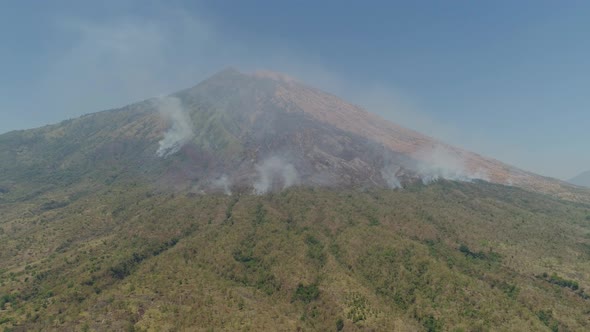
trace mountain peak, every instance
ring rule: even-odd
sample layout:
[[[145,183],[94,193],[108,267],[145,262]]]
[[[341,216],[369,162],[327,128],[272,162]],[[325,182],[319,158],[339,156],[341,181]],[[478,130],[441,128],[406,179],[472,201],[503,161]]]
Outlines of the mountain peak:
[[[214,74],[212,77],[219,76],[225,76],[242,75],[242,74],[236,67],[232,66],[228,66]]]
[[[386,182],[397,183],[397,176],[427,179],[440,177],[454,179],[483,179],[497,183],[521,186],[526,188],[558,195],[565,190],[564,183],[532,174],[494,160],[446,144],[428,136],[395,124],[335,96],[307,85],[283,73],[265,70],[259,70],[252,73],[243,73],[230,66],[193,88],[189,96],[181,96],[186,105],[199,105],[200,109],[214,109],[218,115],[223,114],[220,127],[232,129],[225,133],[224,143],[231,141],[243,147],[243,137],[253,138],[258,144],[244,149],[253,149],[254,161],[277,154],[289,155],[290,161],[297,160],[299,169],[304,169],[311,183],[335,183],[336,179],[344,177],[350,182],[372,185]],[[333,173],[330,181],[318,181],[316,172],[323,162],[339,169],[328,171]],[[210,133],[212,128],[199,128]],[[390,170],[394,170],[395,176],[389,176]],[[346,170],[350,173],[336,175]],[[301,178],[299,183],[309,183]],[[395,160],[385,162],[383,158]],[[412,161],[400,163],[402,159]]]
[[[256,80],[273,81],[279,83],[297,83],[305,85],[295,78],[284,73],[265,69],[261,69],[250,72],[244,72],[232,66],[229,66],[214,74],[202,83],[208,82],[223,81],[227,84],[229,80],[248,81],[252,82]]]
[[[217,72],[208,78],[198,84],[197,86],[208,82],[213,82],[218,81],[227,82],[227,80],[235,79],[239,77],[244,77],[245,75],[236,68],[232,66],[229,66]]]
[[[292,83],[299,82],[298,80],[286,74],[279,72],[272,71],[266,70],[257,70],[251,74],[253,77],[269,79],[280,82],[287,83]]]
[[[118,112],[104,112],[62,123],[47,130],[36,130],[42,138],[28,146],[0,147],[7,156],[0,159],[0,169],[10,169],[16,174],[22,170],[18,160],[44,160],[53,158],[51,162],[59,171],[79,167],[75,174],[85,174],[87,165],[80,161],[90,153],[109,170],[113,164],[121,164],[130,169],[140,164],[157,180],[190,190],[206,190],[223,178],[228,185],[261,192],[294,184],[308,186],[375,187],[396,187],[419,181],[426,183],[439,178],[455,180],[485,179],[491,182],[512,185],[574,199],[571,188],[559,181],[542,177],[443,143],[435,139],[385,120],[333,95],[308,86],[282,73],[263,70],[246,75],[233,67],[228,67],[193,87],[174,94],[165,99],[134,104],[123,108]],[[61,154],[43,154],[54,150],[59,145]],[[29,157],[23,151],[34,151]]]

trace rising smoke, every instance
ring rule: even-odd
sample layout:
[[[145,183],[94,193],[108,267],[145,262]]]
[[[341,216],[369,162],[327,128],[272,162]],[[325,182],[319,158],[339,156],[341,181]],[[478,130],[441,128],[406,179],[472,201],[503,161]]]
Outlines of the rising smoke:
[[[219,189],[223,190],[224,194],[232,196],[231,186],[232,184],[230,178],[226,175],[225,174],[220,177],[211,181],[211,186],[215,189]]]
[[[402,188],[401,182],[400,181],[397,176],[398,171],[402,168],[401,167],[388,164],[390,165],[386,165],[381,171],[381,174],[390,189],[395,189]]]
[[[170,127],[165,134],[163,139],[159,141],[159,147],[155,154],[159,157],[166,157],[179,151],[182,146],[190,141],[194,136],[194,131],[189,116],[185,111],[181,101],[177,98],[173,97],[162,97],[164,98],[159,98],[154,101],[156,107],[163,118],[170,123]]]
[[[258,179],[254,184],[254,192],[259,195],[264,194],[276,187],[281,189],[285,189],[297,183],[299,179],[298,174],[294,166],[283,159],[275,156],[264,160],[262,163],[256,165],[256,170],[258,174]]]
[[[424,184],[429,184],[440,179],[459,181],[472,181],[477,179],[484,180],[489,180],[485,171],[481,170],[472,171],[467,168],[464,158],[458,153],[444,146],[438,145],[431,149],[422,150],[414,154],[415,158],[420,161],[417,166],[417,170]]]

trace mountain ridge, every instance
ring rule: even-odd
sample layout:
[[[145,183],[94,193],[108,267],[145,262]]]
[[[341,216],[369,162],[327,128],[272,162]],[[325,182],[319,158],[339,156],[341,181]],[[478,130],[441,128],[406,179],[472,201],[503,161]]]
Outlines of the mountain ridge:
[[[467,171],[474,174],[484,171],[484,179],[503,184],[521,186],[529,189],[553,194],[568,199],[576,199],[576,194],[571,194],[567,183],[559,180],[538,175],[481,155],[452,146],[411,129],[406,128],[386,120],[355,105],[343,101],[335,95],[307,86],[299,81],[284,74],[267,71],[244,74],[233,68],[230,68],[210,78],[226,75],[245,77],[257,77],[279,83],[273,95],[279,105],[288,110],[299,111],[310,115],[316,119],[384,145],[396,152],[420,159],[424,154],[428,155],[432,150],[441,149],[452,158],[465,160]]]
[[[117,109],[91,114],[34,130],[46,133],[37,138],[37,144],[58,139],[70,130],[79,130],[78,134],[68,138],[81,144],[86,139],[97,139],[95,150],[103,158],[125,158],[125,152],[136,156],[126,162],[142,164],[142,168],[161,169],[151,176],[163,176],[164,182],[173,182],[173,187],[202,190],[223,177],[235,181],[236,186],[243,188],[252,186],[265,159],[278,157],[284,165],[271,166],[271,178],[281,177],[279,167],[291,164],[299,174],[294,184],[306,185],[365,186],[398,187],[413,181],[429,181],[441,178],[465,180],[480,179],[507,185],[513,185],[571,200],[590,201],[590,194],[559,180],[543,177],[453,146],[388,121],[357,106],[343,101],[336,96],[308,86],[284,74],[266,71],[244,74],[230,67],[191,87],[162,98],[153,98]],[[18,160],[25,150],[10,155],[6,150],[1,152],[5,160]],[[158,155],[174,159],[173,167],[166,169],[165,164],[170,162],[153,157]],[[0,137],[26,135],[27,131],[6,133]],[[212,172],[212,164],[218,165],[219,172]],[[76,148],[72,146],[68,149],[76,155]],[[195,187],[193,182],[199,179],[201,183]],[[87,147],[87,154],[92,154],[92,148]],[[98,121],[98,126],[93,126],[92,121]],[[62,161],[61,169],[68,166]]]

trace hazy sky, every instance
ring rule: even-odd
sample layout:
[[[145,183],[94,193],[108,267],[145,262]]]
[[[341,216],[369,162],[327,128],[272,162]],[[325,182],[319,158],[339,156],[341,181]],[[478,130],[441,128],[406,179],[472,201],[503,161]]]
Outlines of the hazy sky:
[[[0,3],[0,131],[34,127],[168,93],[191,86],[230,64],[246,72],[262,68],[285,72],[303,81],[338,95],[388,119],[451,143],[541,174],[561,178],[568,178],[590,168],[590,1],[276,1],[18,1],[5,0]]]

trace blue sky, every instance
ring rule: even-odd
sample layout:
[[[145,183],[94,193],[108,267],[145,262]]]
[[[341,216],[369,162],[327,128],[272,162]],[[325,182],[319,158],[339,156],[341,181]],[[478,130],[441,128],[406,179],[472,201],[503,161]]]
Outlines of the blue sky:
[[[451,143],[544,175],[566,179],[590,168],[590,37],[590,1],[236,1],[8,1],[0,3],[0,132],[34,127],[168,93],[193,85],[219,70],[230,65],[246,71],[264,68],[284,72],[360,105],[393,121]]]

